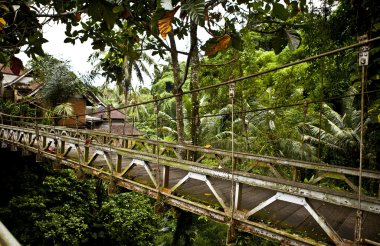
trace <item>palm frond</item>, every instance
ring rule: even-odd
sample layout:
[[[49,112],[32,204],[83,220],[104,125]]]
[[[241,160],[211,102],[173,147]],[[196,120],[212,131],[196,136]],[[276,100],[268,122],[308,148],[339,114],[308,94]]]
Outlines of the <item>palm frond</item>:
[[[136,62],[134,63],[133,64],[133,70],[135,71],[137,79],[139,80],[139,82],[143,84],[144,82],[144,80],[141,69],[140,68]]]
[[[70,103],[63,103],[59,105],[58,105],[53,109],[53,113],[59,116],[66,117],[74,116],[72,115],[74,114],[73,105]]]

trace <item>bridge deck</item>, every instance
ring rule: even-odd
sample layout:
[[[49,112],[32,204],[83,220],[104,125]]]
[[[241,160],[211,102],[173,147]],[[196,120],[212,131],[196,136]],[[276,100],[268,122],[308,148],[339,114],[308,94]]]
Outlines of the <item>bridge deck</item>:
[[[333,166],[325,164],[314,163],[237,153],[233,156],[227,151],[168,143],[136,138],[123,137],[97,132],[41,125],[37,127],[26,124],[22,126],[0,125],[0,141],[23,151],[30,151],[55,161],[55,167],[64,164],[76,169],[78,173],[85,173],[97,176],[117,185],[146,194],[154,198],[161,198],[167,203],[195,213],[204,215],[223,223],[229,223],[232,216],[237,228],[294,245],[314,245],[322,243],[349,244],[354,240],[357,209],[361,206],[363,227],[362,238],[368,242],[380,242],[380,201],[377,195],[363,197],[359,205],[357,197],[357,180],[359,173],[356,169]],[[336,190],[326,187],[321,187],[320,182],[327,179],[334,180],[347,186],[345,191]],[[364,178],[379,183],[380,173],[366,169],[363,173]],[[308,170],[315,178],[307,183],[302,182],[299,177],[299,171]],[[232,157],[237,165],[237,170],[232,174],[230,170]],[[234,193],[230,194],[232,186]]]

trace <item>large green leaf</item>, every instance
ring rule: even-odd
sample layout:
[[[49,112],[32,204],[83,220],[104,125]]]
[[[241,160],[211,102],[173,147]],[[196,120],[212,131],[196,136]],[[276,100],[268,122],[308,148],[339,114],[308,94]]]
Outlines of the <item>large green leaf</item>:
[[[286,38],[284,37],[284,33],[282,32],[277,32],[273,38],[272,37],[271,44],[273,49],[275,53],[275,54],[279,54],[286,46],[287,42]]]
[[[203,0],[191,0],[182,5],[182,10],[186,11],[192,20],[196,23],[201,26],[203,26],[205,22],[205,13],[204,15],[205,7],[205,1]]]
[[[281,4],[277,3],[273,3],[273,7],[272,12],[273,16],[277,18],[282,20],[286,20],[288,18],[289,14],[285,7]]]

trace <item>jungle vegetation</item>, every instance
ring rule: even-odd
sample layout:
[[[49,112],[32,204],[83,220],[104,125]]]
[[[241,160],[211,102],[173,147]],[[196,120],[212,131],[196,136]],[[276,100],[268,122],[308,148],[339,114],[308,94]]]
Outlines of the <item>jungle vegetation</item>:
[[[66,42],[73,43],[92,39],[96,69],[91,77],[99,73],[118,86],[113,88],[106,85],[92,89],[115,107],[126,106],[128,119],[149,138],[226,149],[231,149],[231,129],[233,124],[235,137],[234,147],[238,151],[353,167],[359,167],[360,114],[364,115],[364,169],[379,170],[380,118],[380,98],[378,93],[380,74],[379,43],[371,44],[370,61],[366,75],[366,88],[365,109],[361,113],[359,93],[361,76],[355,49],[238,82],[236,86],[233,122],[231,116],[232,108],[227,86],[181,95],[185,91],[192,90],[253,74],[324,52],[355,43],[360,35],[367,34],[370,38],[380,35],[380,3],[375,0],[312,1],[242,0],[225,1],[185,0],[162,1],[58,0],[50,1],[44,0],[28,1],[0,1],[0,63],[9,64],[16,73],[23,66],[17,56],[23,46],[28,55],[37,61],[33,65],[47,81],[57,81],[44,90],[44,97],[54,108],[65,100],[54,96],[55,84],[83,83],[66,68],[59,70],[72,79],[65,81],[47,68],[66,65],[44,58],[42,26],[49,21],[66,23]],[[16,166],[6,165],[9,170],[1,172],[2,187],[6,187],[6,195],[2,197],[0,220],[13,222],[15,226],[10,228],[21,242],[32,245],[120,245],[221,245],[225,244],[225,226],[169,208],[162,214],[154,214],[154,202],[140,195],[129,192],[106,196],[105,184],[95,180],[78,181],[71,170],[52,171],[47,164],[27,164],[21,158]],[[25,104],[2,102],[1,111],[19,115],[34,114]],[[160,102],[157,127],[154,104],[135,104],[171,95],[178,95]],[[256,245],[259,239],[240,233],[236,245]],[[141,80],[151,79],[151,86],[132,86],[133,74]],[[329,181],[323,185],[346,189],[340,182]],[[178,41],[185,38],[188,42],[187,51],[178,45]],[[367,192],[374,192],[376,184],[365,182]],[[198,36],[201,29],[210,35],[206,41]],[[307,183],[311,177],[307,174],[302,174]],[[159,59],[167,61],[164,65],[157,64]],[[185,62],[179,60],[180,55],[186,55]],[[190,225],[184,228],[181,221]],[[39,22],[40,18],[48,18],[43,22]]]

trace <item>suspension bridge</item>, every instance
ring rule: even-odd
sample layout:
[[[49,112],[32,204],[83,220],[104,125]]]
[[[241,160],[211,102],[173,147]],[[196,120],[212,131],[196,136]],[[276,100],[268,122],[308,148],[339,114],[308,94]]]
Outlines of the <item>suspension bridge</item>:
[[[351,245],[355,240],[355,230],[361,230],[361,241],[369,244],[380,245],[380,194],[364,195],[358,200],[358,189],[357,182],[360,175],[364,179],[379,183],[380,172],[364,170],[360,173],[358,169],[319,163],[314,163],[228,151],[138,138],[121,136],[95,131],[26,123],[13,123],[13,125],[0,124],[1,147],[16,151],[23,155],[35,154],[37,162],[45,158],[52,160],[53,166],[60,169],[62,165],[75,169],[78,176],[91,175],[110,182],[109,189],[114,189],[118,186],[147,195],[163,203],[228,224],[237,229],[280,241],[285,244],[294,245],[322,245],[328,243],[339,245]],[[338,179],[345,183],[349,189],[343,191],[321,186],[320,182],[327,179]],[[299,179],[301,172],[313,173],[314,179],[307,183]],[[236,163],[236,170],[232,173],[230,168],[232,161]],[[210,160],[214,160],[215,165],[210,165]],[[361,213],[359,224],[357,213]],[[239,166],[244,166],[244,170],[240,170]],[[207,159],[207,163],[202,162]]]

